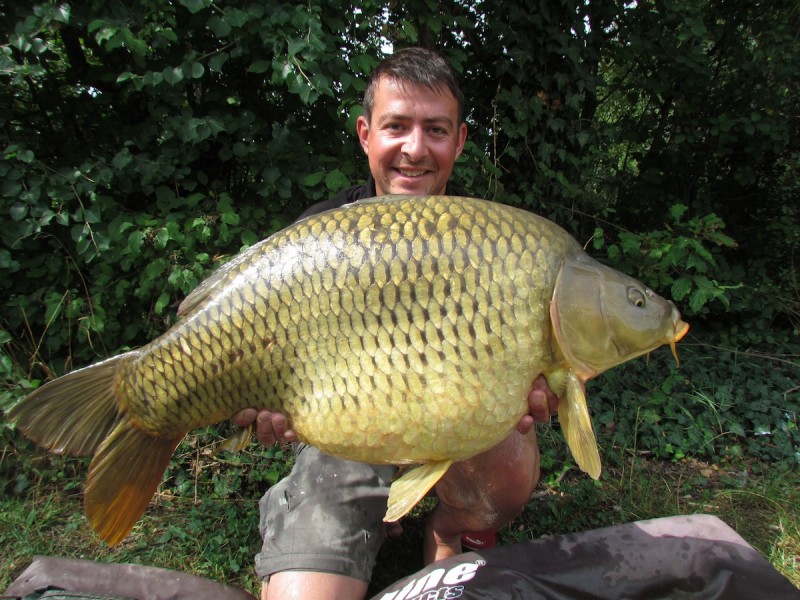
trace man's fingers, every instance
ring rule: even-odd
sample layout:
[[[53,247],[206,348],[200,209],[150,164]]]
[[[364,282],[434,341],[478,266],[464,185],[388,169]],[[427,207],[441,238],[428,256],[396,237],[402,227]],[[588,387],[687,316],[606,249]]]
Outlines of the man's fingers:
[[[273,424],[274,412],[263,410],[258,412],[256,423],[257,427],[257,437],[262,444],[266,446],[270,446],[276,443],[277,439]]]
[[[520,420],[517,425],[517,430],[520,434],[525,435],[531,430],[535,422],[533,417],[529,415],[524,415]]]
[[[533,382],[531,393],[529,395],[529,407],[530,413],[537,422],[548,422],[550,418],[558,413],[558,398],[549,387],[545,378],[543,375],[539,375]]]
[[[547,423],[550,419],[550,412],[547,397],[541,389],[532,389],[528,397],[529,413],[535,422],[540,423]]]
[[[238,412],[233,415],[230,420],[236,425],[241,427],[245,427],[251,423],[256,419],[257,415],[257,410],[254,408],[246,408]]]
[[[288,418],[281,413],[272,413],[272,422],[275,438],[282,443],[296,441],[296,435],[294,431],[290,429]]]

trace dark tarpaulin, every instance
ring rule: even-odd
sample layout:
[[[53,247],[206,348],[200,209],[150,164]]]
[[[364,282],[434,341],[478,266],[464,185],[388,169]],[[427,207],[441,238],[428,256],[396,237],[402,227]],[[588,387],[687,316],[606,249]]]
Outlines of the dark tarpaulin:
[[[800,599],[800,592],[734,531],[717,517],[705,515],[663,518],[498,547],[484,551],[467,553],[430,565],[413,575],[397,582],[377,595],[373,600],[520,599],[533,600],[634,599],[651,600],[666,599],[785,600]]]
[[[3,592],[2,597],[22,598],[47,589],[58,589],[84,593],[86,598],[124,597],[133,600],[256,600],[253,596],[244,591],[220,584],[205,578],[171,570],[132,564],[121,564],[103,563],[84,560],[37,556],[23,573]]]

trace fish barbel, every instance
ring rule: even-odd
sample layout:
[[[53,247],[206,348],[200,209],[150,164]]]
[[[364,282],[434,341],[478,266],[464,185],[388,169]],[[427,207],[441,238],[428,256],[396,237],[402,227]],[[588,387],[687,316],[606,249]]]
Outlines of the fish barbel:
[[[188,431],[224,420],[245,407],[266,408],[286,413],[300,439],[336,456],[372,463],[417,464],[391,485],[386,521],[400,518],[435,484],[453,462],[480,453],[503,440],[528,410],[527,395],[533,380],[542,373],[559,399],[559,422],[578,465],[596,479],[600,473],[600,460],[585,399],[585,381],[605,370],[665,344],[673,345],[689,330],[674,306],[635,280],[590,258],[570,235],[550,221],[520,209],[474,198],[397,196],[370,199],[303,219],[242,252],[197,287],[179,307],[180,322],[146,346],[67,374],[44,385],[12,408],[10,416],[25,435],[51,451],[76,455],[93,454],[84,495],[89,524],[112,546],[124,538],[146,508],[178,443]]]

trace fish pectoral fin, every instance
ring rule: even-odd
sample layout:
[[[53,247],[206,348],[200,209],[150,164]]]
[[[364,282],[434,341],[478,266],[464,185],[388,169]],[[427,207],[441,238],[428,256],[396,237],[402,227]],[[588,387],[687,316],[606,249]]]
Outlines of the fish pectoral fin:
[[[225,440],[213,451],[212,455],[215,456],[221,452],[225,452],[238,453],[242,451],[249,445],[254,429],[254,425],[252,422],[246,426],[239,428],[232,436]]]
[[[559,398],[558,417],[564,436],[572,454],[580,468],[594,479],[598,479],[601,472],[601,464],[595,436],[593,431],[586,400],[584,384],[571,370],[566,377],[566,387],[564,396]]]
[[[397,521],[416,505],[444,474],[454,461],[450,460],[428,462],[407,471],[394,481],[390,489],[387,512],[383,520],[387,522]]]
[[[111,547],[123,540],[146,509],[160,482],[174,451],[184,434],[175,437],[163,438],[150,435],[137,428],[127,421],[123,421],[99,447],[90,465],[87,485],[84,494],[85,511],[92,527]]]

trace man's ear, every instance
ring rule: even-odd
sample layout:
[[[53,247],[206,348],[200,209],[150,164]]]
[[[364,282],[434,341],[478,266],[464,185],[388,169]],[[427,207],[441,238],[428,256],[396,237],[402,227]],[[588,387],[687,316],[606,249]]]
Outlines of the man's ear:
[[[467,127],[466,123],[461,123],[458,129],[458,142],[457,144],[455,158],[458,159],[461,154],[462,154],[467,137]]]
[[[369,124],[366,118],[362,115],[357,118],[356,127],[360,143],[366,155],[368,155],[369,137]]]

